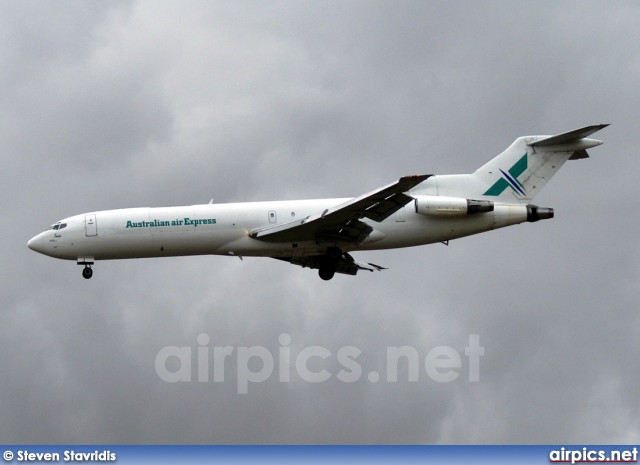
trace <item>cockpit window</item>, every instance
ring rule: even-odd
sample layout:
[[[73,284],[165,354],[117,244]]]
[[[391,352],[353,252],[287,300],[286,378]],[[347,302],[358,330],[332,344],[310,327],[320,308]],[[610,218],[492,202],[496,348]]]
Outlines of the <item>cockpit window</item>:
[[[65,223],[58,222],[58,223],[52,225],[46,230],[57,230],[65,228],[68,225]]]

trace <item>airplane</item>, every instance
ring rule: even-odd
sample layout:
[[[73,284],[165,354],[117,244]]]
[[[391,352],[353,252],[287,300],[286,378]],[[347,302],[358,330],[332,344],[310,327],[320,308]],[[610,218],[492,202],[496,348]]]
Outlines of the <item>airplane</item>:
[[[526,136],[517,138],[506,150],[471,174],[445,175],[411,175],[355,198],[345,198],[212,204],[154,208],[131,208],[85,213],[62,219],[28,241],[28,248],[47,256],[74,261],[83,267],[82,276],[87,279],[93,276],[92,264],[101,260],[200,255],[212,255],[270,257],[318,271],[320,278],[330,281],[336,273],[355,275],[361,270],[378,271],[387,269],[374,263],[355,261],[351,252],[409,247],[435,243],[447,244],[451,240],[525,222],[534,222],[555,217],[553,209],[532,205],[532,200],[566,161],[587,158],[586,150],[601,145],[602,141],[587,137],[609,125],[601,123],[553,136]]]

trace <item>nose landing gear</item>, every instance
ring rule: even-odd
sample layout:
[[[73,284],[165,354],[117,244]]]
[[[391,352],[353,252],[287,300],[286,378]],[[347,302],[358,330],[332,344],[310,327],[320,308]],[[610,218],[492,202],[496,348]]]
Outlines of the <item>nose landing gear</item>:
[[[85,279],[89,279],[92,277],[93,273],[92,268],[88,265],[86,265],[84,269],[82,271],[82,275]]]
[[[92,277],[93,273],[91,266],[94,262],[94,258],[89,258],[83,257],[77,259],[77,264],[80,265],[84,265],[84,267],[82,271],[82,275],[84,279],[89,279]]]

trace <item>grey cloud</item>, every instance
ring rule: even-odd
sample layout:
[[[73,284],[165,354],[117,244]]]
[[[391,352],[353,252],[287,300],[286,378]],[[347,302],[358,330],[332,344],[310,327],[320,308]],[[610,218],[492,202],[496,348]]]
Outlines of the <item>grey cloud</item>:
[[[490,2],[414,2],[148,3],[64,2],[52,8],[43,3],[4,2],[0,8],[2,28],[0,118],[4,229],[0,324],[1,349],[0,428],[7,443],[576,443],[638,442],[638,269],[635,141],[640,63],[636,4]],[[97,263],[93,280],[84,281],[76,264],[45,258],[26,249],[26,240],[61,217],[96,209],[234,201],[359,195],[405,174],[471,172],[508,146],[518,135],[554,133],[601,122],[614,124],[599,134],[606,144],[591,151],[592,158],[566,164],[535,202],[557,209],[554,221],[523,225],[429,247],[355,254],[390,269],[322,282],[315,272],[268,259],[199,257]],[[210,335],[210,346],[265,347],[277,355],[280,333],[290,334],[292,356],[307,346],[324,346],[334,354],[344,345],[361,349],[362,379],[350,384],[334,378],[340,367],[334,357],[320,364],[334,375],[327,383],[311,384],[293,374],[290,383],[280,383],[275,375],[238,396],[235,356],[230,359],[225,383],[164,383],[154,371],[155,356],[164,346],[196,347],[199,333]],[[467,381],[465,359],[457,381],[440,384],[427,377],[423,359],[431,348],[444,344],[463,354],[470,334],[478,334],[485,349],[478,384]],[[369,371],[384,371],[386,346],[413,346],[420,355],[420,381],[408,383],[406,367],[401,366],[397,383],[367,381]]]

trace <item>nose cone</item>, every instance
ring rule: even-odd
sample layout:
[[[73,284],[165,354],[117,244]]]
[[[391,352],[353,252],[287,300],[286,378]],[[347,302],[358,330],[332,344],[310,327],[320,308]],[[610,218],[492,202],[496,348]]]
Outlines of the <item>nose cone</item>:
[[[28,244],[27,244],[30,249],[40,253],[44,253],[43,236],[42,234],[39,234],[28,241]]]

